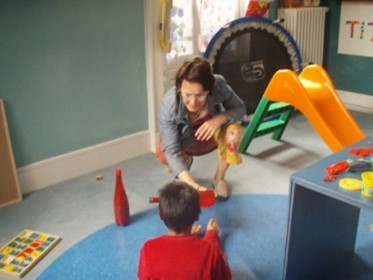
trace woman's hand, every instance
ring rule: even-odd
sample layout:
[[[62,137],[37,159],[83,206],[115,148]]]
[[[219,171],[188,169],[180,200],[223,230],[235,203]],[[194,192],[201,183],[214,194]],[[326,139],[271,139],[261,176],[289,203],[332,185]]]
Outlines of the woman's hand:
[[[192,176],[189,171],[183,171],[176,177],[180,180],[186,183],[198,191],[206,191],[207,189],[207,188],[200,185],[196,182]]]
[[[210,119],[205,121],[197,130],[195,134],[196,139],[200,141],[206,141],[211,139],[214,135],[217,130],[227,121],[227,117],[223,114],[219,114]]]

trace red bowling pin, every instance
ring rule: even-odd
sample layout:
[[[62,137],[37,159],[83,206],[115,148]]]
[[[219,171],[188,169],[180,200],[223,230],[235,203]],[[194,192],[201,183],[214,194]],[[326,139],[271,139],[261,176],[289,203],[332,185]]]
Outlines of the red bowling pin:
[[[119,226],[124,226],[129,224],[130,222],[129,204],[122,179],[122,172],[120,168],[117,168],[115,171],[116,180],[114,196],[114,211],[115,223]]]

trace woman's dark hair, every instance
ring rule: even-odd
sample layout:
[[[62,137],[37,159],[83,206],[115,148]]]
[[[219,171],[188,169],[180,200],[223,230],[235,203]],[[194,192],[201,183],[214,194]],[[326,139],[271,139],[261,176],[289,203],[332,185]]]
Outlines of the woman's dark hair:
[[[175,78],[175,85],[177,90],[179,90],[184,79],[185,80],[193,83],[196,82],[202,84],[204,90],[211,91],[214,85],[215,81],[211,64],[208,60],[204,58],[199,56],[195,56],[195,57],[185,60],[183,64],[176,73]]]
[[[173,230],[177,233],[180,233],[186,230],[192,226],[194,222],[198,220],[201,211],[200,207],[199,198],[199,192],[187,184],[181,181],[174,181],[167,184],[159,191],[160,198],[159,207],[159,214],[161,218],[167,227]]]

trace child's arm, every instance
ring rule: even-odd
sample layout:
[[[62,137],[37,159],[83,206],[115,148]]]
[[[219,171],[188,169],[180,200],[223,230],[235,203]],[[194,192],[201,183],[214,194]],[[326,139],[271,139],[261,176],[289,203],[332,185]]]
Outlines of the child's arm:
[[[212,243],[216,246],[216,258],[214,258],[213,268],[213,274],[211,279],[218,280],[231,280],[232,278],[231,271],[228,263],[227,256],[222,251],[220,247],[220,239],[216,231],[210,229],[206,233],[204,237],[205,240],[207,240]]]
[[[215,274],[212,279],[221,280],[229,280],[232,278],[231,273],[231,271],[228,264],[226,255],[222,252],[221,248],[220,239],[218,235],[218,234],[220,230],[220,226],[214,219],[210,219],[207,226],[207,230],[205,234],[204,239],[216,245],[217,249],[217,257],[215,267]]]
[[[218,235],[218,234],[220,230],[220,226],[216,221],[216,220],[212,218],[208,221],[207,228],[204,238],[204,239],[213,243],[219,248],[220,248],[220,239]]]

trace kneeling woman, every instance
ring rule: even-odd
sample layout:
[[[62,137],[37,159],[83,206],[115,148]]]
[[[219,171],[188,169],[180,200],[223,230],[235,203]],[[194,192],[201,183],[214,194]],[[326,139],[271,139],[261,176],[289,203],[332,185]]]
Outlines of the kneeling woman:
[[[236,94],[221,75],[213,74],[212,68],[208,60],[201,57],[195,57],[186,61],[177,71],[175,77],[175,85],[167,91],[162,100],[159,117],[160,141],[157,150],[157,157],[168,169],[174,176],[198,190],[207,190],[204,186],[199,185],[190,172],[190,168],[194,155],[202,155],[218,149],[218,159],[216,172],[213,179],[213,183],[216,199],[221,200],[226,200],[229,194],[225,178],[225,174],[230,164],[236,164],[241,163],[241,158],[237,150],[241,137],[241,127],[238,122],[243,118],[246,112],[246,108],[243,102]]]

